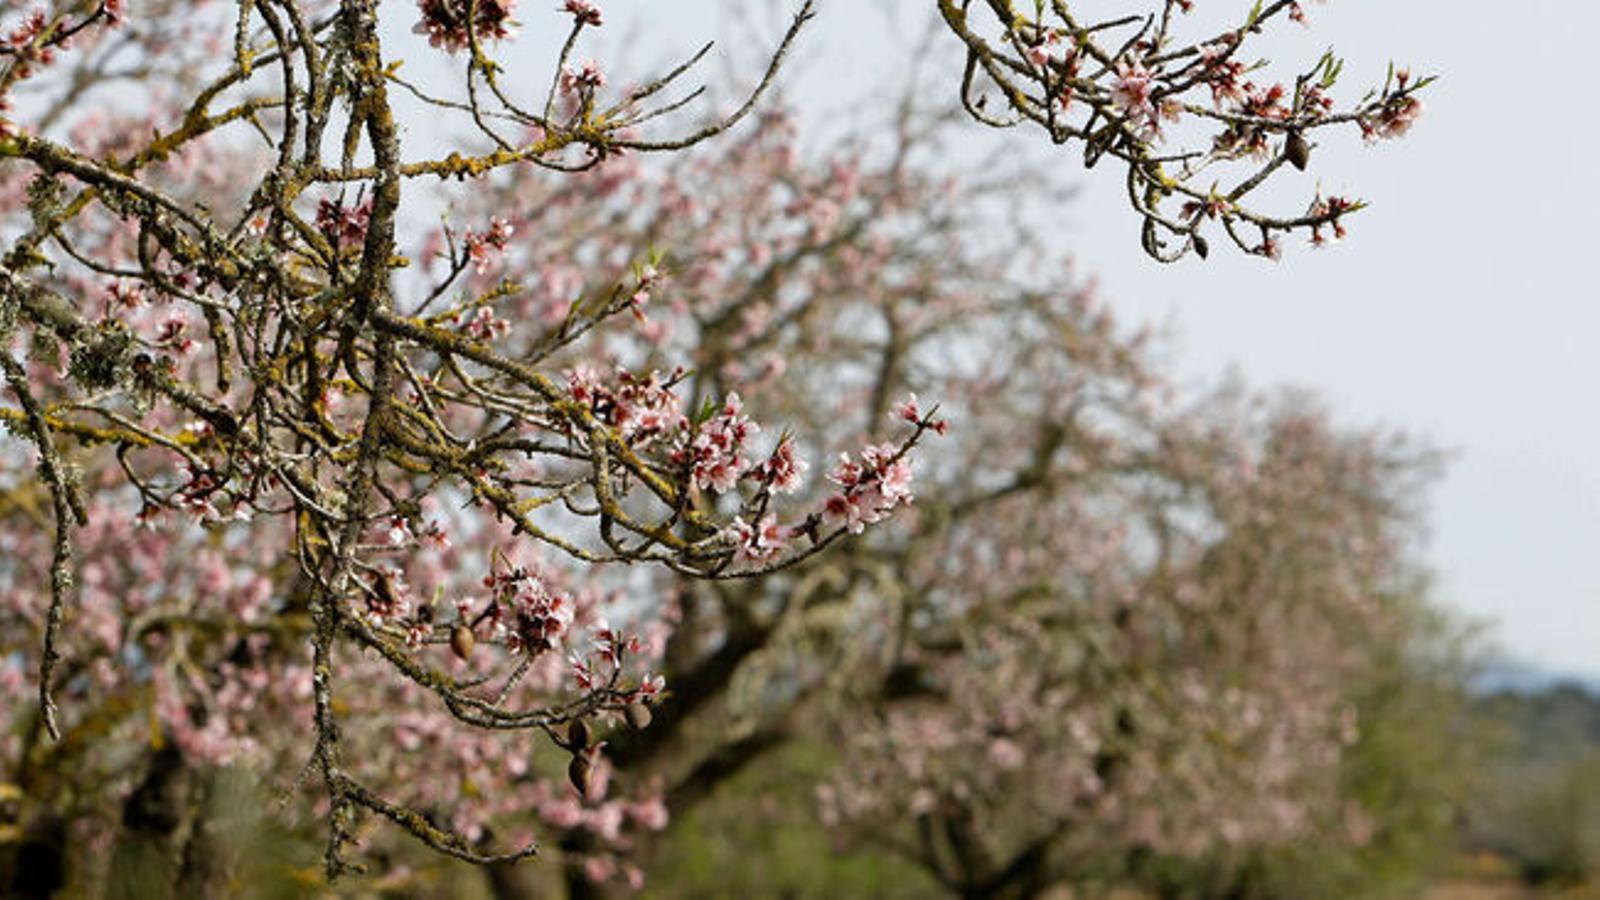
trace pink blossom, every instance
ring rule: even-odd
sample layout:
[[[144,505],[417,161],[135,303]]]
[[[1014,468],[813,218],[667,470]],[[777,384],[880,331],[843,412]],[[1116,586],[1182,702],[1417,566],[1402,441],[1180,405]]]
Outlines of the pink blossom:
[[[469,231],[465,239],[468,255],[472,261],[476,272],[482,274],[499,261],[514,230],[506,220],[497,216],[492,218],[489,229],[484,232]]]
[[[910,393],[901,403],[896,406],[894,413],[897,418],[914,424],[920,422],[922,418],[922,414],[916,393]]]
[[[135,309],[145,304],[146,300],[142,287],[136,282],[132,282],[119,278],[111,283],[106,290],[107,301],[114,307],[120,309]]]
[[[823,518],[830,525],[843,526],[853,533],[860,533],[866,525],[881,521],[898,505],[912,501],[912,470],[899,449],[889,444],[867,446],[862,450],[860,463],[853,461],[848,454],[843,454],[829,478],[843,489],[841,493],[829,497],[824,503]]]
[[[416,538],[405,519],[399,517],[391,518],[389,527],[385,532],[385,540],[392,546],[400,547],[409,544]]]
[[[372,201],[370,197],[362,202],[348,207],[340,200],[326,198],[320,201],[316,213],[316,227],[341,250],[349,250],[361,246],[365,239],[372,208]]]
[[[641,679],[636,695],[640,698],[648,699],[659,696],[665,688],[666,681],[664,676],[650,673],[646,673]]]
[[[509,333],[511,329],[511,323],[507,320],[496,316],[493,310],[487,306],[479,306],[473,316],[462,322],[459,314],[456,318],[464,332],[477,340],[487,342]]]
[[[653,371],[642,377],[622,370],[616,374],[616,387],[605,384],[593,367],[581,366],[567,372],[566,379],[569,392],[577,402],[587,405],[600,420],[619,429],[626,440],[642,443],[667,432],[687,427],[687,423],[680,410],[681,401],[659,372]]]
[[[830,496],[825,502],[823,513],[824,521],[831,526],[842,526],[855,535],[863,532],[866,524],[878,521],[876,514],[867,508],[860,495],[845,493]]]
[[[564,68],[561,74],[560,83],[561,88],[564,92],[573,93],[583,90],[594,90],[603,86],[607,81],[597,61],[591,59],[586,61],[576,69],[569,67]]]
[[[670,817],[667,807],[659,796],[653,796],[646,800],[630,805],[627,810],[628,815],[641,826],[653,831],[660,831],[668,825]]]
[[[1367,140],[1386,139],[1397,139],[1405,136],[1424,113],[1424,105],[1421,99],[1411,95],[1407,95],[1392,99],[1385,103],[1377,114],[1361,119],[1361,124],[1364,136]]]
[[[797,491],[801,485],[808,464],[796,455],[793,440],[786,436],[780,441],[766,461],[761,464],[758,476],[776,492],[788,494]]]
[[[1117,75],[1112,84],[1110,93],[1113,106],[1132,123],[1137,131],[1146,137],[1157,128],[1157,112],[1153,99],[1156,84],[1152,73],[1140,63],[1124,61],[1117,66]]]
[[[990,743],[987,754],[989,761],[1002,770],[1011,771],[1021,768],[1026,758],[1023,749],[1015,742],[1006,738],[998,738]]]
[[[608,880],[615,871],[615,863],[609,856],[591,856],[584,860],[583,869],[586,878],[595,883],[602,883]]]
[[[602,26],[602,13],[596,5],[588,0],[565,0],[564,10],[572,14],[577,21],[586,25],[597,27]]]
[[[741,561],[757,564],[769,563],[781,555],[788,537],[788,530],[778,524],[775,516],[769,513],[762,518],[757,525],[752,525],[737,516],[729,527],[729,531],[738,548],[737,555]]]

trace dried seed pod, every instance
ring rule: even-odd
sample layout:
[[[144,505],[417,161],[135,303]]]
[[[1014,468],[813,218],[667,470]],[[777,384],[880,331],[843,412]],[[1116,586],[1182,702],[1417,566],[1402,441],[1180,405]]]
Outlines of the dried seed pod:
[[[457,624],[452,630],[450,638],[451,649],[460,660],[464,661],[469,660],[475,648],[476,640],[472,629],[464,625]]]
[[[582,752],[574,754],[569,765],[568,772],[569,780],[582,798],[588,799],[593,782],[593,767],[588,755]]]
[[[642,730],[649,726],[653,718],[652,712],[644,702],[635,702],[627,705],[624,711],[625,717],[630,725],[635,729]]]
[[[1209,245],[1205,238],[1198,234],[1194,234],[1191,239],[1193,247],[1197,255],[1203,260],[1209,257]]]
[[[592,737],[590,728],[586,720],[580,718],[573,721],[570,725],[568,731],[568,741],[569,747],[574,753],[587,749],[591,742]]]
[[[401,609],[401,602],[390,575],[381,571],[377,571],[369,588],[370,593],[366,598],[366,605],[369,613],[385,618],[398,615]]]
[[[1285,154],[1288,160],[1297,170],[1304,171],[1308,166],[1311,149],[1309,144],[1300,132],[1294,131],[1289,133],[1285,147]]]
[[[381,602],[389,607],[393,607],[399,602],[391,579],[386,572],[378,571],[373,586]]]

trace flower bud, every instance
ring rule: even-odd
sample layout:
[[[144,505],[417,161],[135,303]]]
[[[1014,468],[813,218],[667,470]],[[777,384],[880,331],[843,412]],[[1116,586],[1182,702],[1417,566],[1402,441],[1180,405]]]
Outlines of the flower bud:
[[[472,629],[464,625],[457,625],[452,630],[450,638],[450,646],[455,655],[463,661],[467,661],[471,656],[475,648],[476,640]]]
[[[648,706],[642,702],[629,703],[625,708],[624,713],[629,725],[637,730],[643,730],[649,726],[653,718],[652,714]]]
[[[1208,258],[1209,252],[1209,245],[1205,238],[1198,234],[1194,234],[1191,238],[1193,248],[1197,255],[1203,260]]]

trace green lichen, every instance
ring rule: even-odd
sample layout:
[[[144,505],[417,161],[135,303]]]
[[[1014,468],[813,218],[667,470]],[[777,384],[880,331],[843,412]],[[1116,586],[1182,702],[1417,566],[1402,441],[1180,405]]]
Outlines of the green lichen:
[[[90,390],[109,389],[131,381],[129,361],[134,340],[131,333],[118,323],[105,323],[98,328],[96,339],[76,345],[72,350],[69,372],[73,379]]]

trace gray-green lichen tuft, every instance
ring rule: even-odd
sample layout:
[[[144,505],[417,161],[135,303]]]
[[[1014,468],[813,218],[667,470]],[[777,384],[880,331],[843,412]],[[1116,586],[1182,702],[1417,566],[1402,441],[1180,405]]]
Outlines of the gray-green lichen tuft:
[[[129,360],[134,337],[126,328],[116,323],[104,323],[97,328],[95,340],[77,344],[72,350],[69,372],[74,380],[89,389],[105,389],[127,384],[131,379]]]

